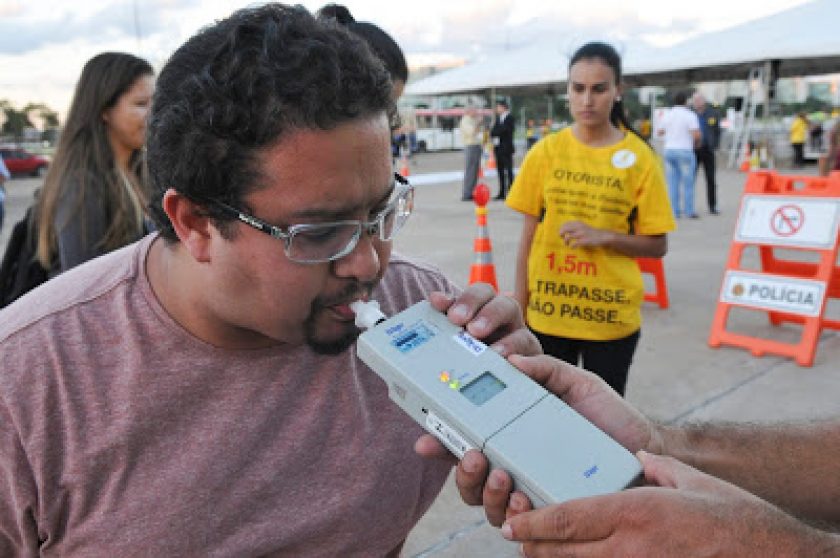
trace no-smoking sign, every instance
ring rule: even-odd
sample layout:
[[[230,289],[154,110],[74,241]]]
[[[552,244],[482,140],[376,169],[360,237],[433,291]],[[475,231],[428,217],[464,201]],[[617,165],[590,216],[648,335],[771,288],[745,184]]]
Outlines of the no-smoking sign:
[[[749,194],[744,196],[734,238],[738,242],[797,247],[813,249],[831,249],[837,241],[840,224],[840,200],[833,198],[794,196],[762,195]]]
[[[801,207],[797,205],[789,204],[778,207],[772,214],[770,224],[771,230],[776,234],[783,237],[789,237],[794,235],[801,230],[805,222],[805,215]]]

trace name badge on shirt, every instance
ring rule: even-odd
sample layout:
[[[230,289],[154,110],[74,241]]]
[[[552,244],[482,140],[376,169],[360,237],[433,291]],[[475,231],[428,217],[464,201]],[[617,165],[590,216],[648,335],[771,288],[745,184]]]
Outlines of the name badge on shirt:
[[[492,139],[493,141],[493,145],[496,146],[500,145],[500,139],[498,136],[494,136]]]

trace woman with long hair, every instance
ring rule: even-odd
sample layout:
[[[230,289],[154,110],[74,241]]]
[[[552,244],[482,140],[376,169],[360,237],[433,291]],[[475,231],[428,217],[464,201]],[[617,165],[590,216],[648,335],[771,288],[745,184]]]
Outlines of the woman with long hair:
[[[666,233],[675,228],[666,190],[661,164],[655,153],[627,122],[622,102],[621,59],[613,47],[595,41],[579,48],[570,60],[568,84],[569,105],[574,124],[537,142],[528,152],[505,203],[524,215],[516,269],[515,296],[525,311],[527,323],[539,339],[545,352],[598,373],[618,392],[623,394],[629,369],[640,334],[640,311],[644,288],[636,257],[662,257],[667,249]]]
[[[139,239],[148,229],[145,209],[148,198],[142,148],[145,139],[146,121],[153,91],[153,70],[148,62],[131,54],[108,52],[97,55],[86,63],[79,79],[63,131],[39,197],[38,208],[38,260],[51,276]]]

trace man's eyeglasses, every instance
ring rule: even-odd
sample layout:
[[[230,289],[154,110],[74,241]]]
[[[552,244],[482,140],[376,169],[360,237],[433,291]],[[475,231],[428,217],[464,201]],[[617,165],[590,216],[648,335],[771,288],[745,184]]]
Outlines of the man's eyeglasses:
[[[385,209],[370,221],[350,220],[311,224],[297,224],[283,228],[268,223],[220,201],[210,200],[212,204],[236,219],[256,229],[284,242],[286,255],[289,259],[299,263],[312,264],[337,260],[352,252],[363,234],[376,235],[383,241],[390,241],[403,226],[412,212],[413,208],[414,189],[400,174],[394,174],[397,184]]]

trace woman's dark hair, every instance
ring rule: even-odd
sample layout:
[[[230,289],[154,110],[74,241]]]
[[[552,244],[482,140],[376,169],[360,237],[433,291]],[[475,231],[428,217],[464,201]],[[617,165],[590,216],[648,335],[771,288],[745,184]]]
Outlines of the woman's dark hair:
[[[580,47],[572,56],[569,63],[569,70],[576,63],[581,60],[597,59],[601,61],[611,68],[614,72],[616,85],[620,85],[622,81],[622,73],[621,58],[615,48],[608,44],[601,42],[589,42]],[[631,131],[644,142],[648,142],[636,131],[628,121],[622,101],[619,99],[614,102],[610,115],[610,122],[616,127]]]
[[[674,106],[685,106],[688,100],[688,94],[685,90],[681,90],[675,93],[674,100]]]
[[[142,219],[138,223],[138,200],[129,194],[115,161],[103,112],[112,107],[141,77],[153,75],[153,69],[147,61],[127,53],[106,52],[95,56],[86,63],[77,84],[64,127],[39,197],[38,212],[38,259],[45,268],[50,268],[57,250],[57,234],[55,218],[61,198],[77,204],[79,211],[84,211],[86,196],[97,196],[110,217],[100,248],[109,251],[135,241],[142,229]],[[132,153],[129,165],[134,176],[127,176],[147,199],[148,195],[141,150]],[[79,189],[71,195],[62,190],[69,185]]]
[[[349,9],[342,5],[336,4],[327,4],[317,11],[317,17],[334,20],[352,32],[365,40],[377,56],[382,60],[394,81],[398,80],[404,83],[408,82],[409,72],[405,57],[400,47],[390,35],[373,23],[356,21]]]
[[[229,225],[233,219],[211,202],[216,201],[248,210],[243,197],[266,184],[259,167],[261,150],[278,143],[298,130],[331,130],[344,123],[380,115],[396,119],[391,80],[383,64],[362,39],[332,21],[317,19],[302,7],[270,4],[243,9],[197,33],[175,52],[159,75],[147,134],[148,164],[152,187],[151,214],[166,241],[179,240],[162,206],[163,196],[170,187],[203,206],[222,235],[231,238],[235,229]]]

